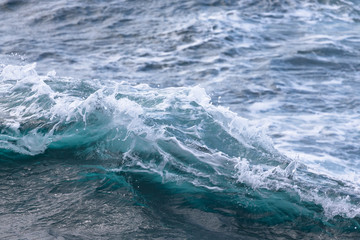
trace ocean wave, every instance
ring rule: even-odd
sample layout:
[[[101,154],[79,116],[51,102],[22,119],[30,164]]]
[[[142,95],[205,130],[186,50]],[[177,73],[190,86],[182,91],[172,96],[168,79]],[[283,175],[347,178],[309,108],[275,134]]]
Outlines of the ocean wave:
[[[259,208],[266,212],[277,212],[275,216],[260,217],[261,222],[271,220],[272,224],[287,221],[289,214],[296,218],[303,216],[310,217],[316,216],[326,222],[337,217],[355,218],[360,216],[359,202],[360,190],[353,184],[308,171],[307,166],[276,151],[271,140],[266,134],[266,129],[257,121],[253,121],[240,117],[226,108],[213,105],[205,90],[199,86],[175,88],[152,88],[147,85],[131,85],[123,82],[103,81],[101,84],[95,81],[83,81],[59,77],[53,72],[43,75],[38,75],[35,69],[35,64],[21,66],[9,65],[1,66],[1,94],[0,156],[11,160],[19,156],[39,156],[60,150],[72,152],[79,159],[95,159],[101,162],[112,162],[105,170],[119,174],[138,174],[152,176],[152,181],[164,184],[174,184],[174,188],[189,192],[207,191],[216,194],[236,194],[236,204],[250,211],[257,212]],[[258,201],[250,200],[260,196],[262,200]],[[223,200],[233,204],[232,198]]]

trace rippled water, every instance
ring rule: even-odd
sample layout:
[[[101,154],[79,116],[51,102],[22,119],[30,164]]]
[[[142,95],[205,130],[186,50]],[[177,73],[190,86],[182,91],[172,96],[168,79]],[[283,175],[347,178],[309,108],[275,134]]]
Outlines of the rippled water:
[[[9,239],[313,239],[360,239],[360,94],[360,6],[357,0],[317,0],[171,1],[0,1],[0,220],[0,238]]]

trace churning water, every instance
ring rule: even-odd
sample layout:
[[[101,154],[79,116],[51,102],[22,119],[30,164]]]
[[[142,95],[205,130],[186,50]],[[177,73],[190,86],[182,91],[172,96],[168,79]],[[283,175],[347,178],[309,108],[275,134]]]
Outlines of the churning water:
[[[149,1],[68,1],[0,0],[0,238],[9,239],[360,239],[360,2],[356,0],[335,0]]]

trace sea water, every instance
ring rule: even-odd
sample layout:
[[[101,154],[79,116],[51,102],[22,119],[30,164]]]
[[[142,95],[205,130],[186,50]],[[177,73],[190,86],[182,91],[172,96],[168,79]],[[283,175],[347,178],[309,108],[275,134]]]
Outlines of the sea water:
[[[360,239],[360,6],[358,0],[305,0],[181,1],[2,1],[0,7],[0,239]]]

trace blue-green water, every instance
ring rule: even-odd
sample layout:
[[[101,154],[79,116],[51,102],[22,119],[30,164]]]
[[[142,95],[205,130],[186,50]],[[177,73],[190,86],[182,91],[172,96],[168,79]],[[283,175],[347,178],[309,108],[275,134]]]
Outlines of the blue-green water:
[[[355,1],[262,1],[77,1],[0,1],[0,83],[0,239],[356,239],[360,238],[360,117],[360,74],[360,9]]]

